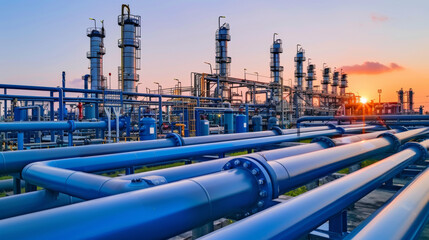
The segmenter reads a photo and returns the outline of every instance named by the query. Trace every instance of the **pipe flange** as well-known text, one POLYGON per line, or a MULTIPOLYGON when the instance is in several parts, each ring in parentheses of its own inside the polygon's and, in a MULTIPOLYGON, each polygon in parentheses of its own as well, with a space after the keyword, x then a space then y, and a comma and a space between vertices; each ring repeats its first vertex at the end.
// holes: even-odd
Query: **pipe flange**
POLYGON ((408 131, 409 129, 403 126, 395 126, 392 128, 400 130, 402 132, 408 131))
POLYGON ((333 124, 330 123, 325 125, 329 127, 329 129, 335 129, 338 127, 333 124))
POLYGON ((335 141, 328 137, 324 136, 319 136, 321 137, 312 138, 314 139, 310 142, 313 143, 322 142, 326 144, 328 148, 335 147, 336 145, 335 141))
POLYGON ((273 130, 276 134, 277 135, 283 135, 282 129, 280 127, 276 126, 272 127, 272 132, 273 130))
POLYGON ((258 192, 257 200, 254 206, 247 209, 241 209, 232 216, 232 218, 237 219, 241 219, 258 212, 268 207, 270 201, 271 202, 273 194, 272 193, 272 184, 271 179, 269 174, 264 167, 255 160, 250 158, 234 158, 226 163, 223 167, 222 171, 233 169, 242 169, 247 171, 251 173, 255 180, 257 184, 258 192))
POLYGON ((383 137, 384 138, 390 139, 393 143, 393 147, 392 151, 395 152, 397 152, 400 146, 401 146, 401 142, 398 138, 398 137, 391 133, 387 132, 380 134, 377 138, 383 137))
POLYGON ((400 147, 399 150, 400 151, 404 150, 408 148, 412 148, 416 149, 420 152, 420 156, 418 160, 422 161, 426 160, 429 156, 429 153, 427 149, 421 144, 417 142, 408 142, 400 147))
POLYGON ((166 138, 168 139, 172 139, 176 145, 177 146, 182 146, 184 145, 184 141, 182 137, 179 134, 175 133, 170 133, 168 134, 167 134, 166 138))
POLYGON ((342 127, 335 127, 336 130, 338 130, 340 135, 342 135, 346 133, 346 130, 342 127))
POLYGON ((68 123, 70 127, 69 130, 71 132, 75 131, 76 127, 76 125, 74 121, 72 120, 68 120, 68 123))

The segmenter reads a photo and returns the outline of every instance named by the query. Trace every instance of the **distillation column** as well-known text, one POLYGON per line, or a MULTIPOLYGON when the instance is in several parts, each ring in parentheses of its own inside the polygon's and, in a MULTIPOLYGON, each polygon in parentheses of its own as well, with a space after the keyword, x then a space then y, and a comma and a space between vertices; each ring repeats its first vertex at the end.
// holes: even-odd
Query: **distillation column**
POLYGON ((331 85, 332 89, 332 92, 330 92, 334 95, 337 95, 337 88, 339 85, 339 81, 340 75, 339 71, 334 71, 333 74, 333 80, 331 85))
MULTIPOLYGON (((90 51, 87 52, 87 57, 90 61, 90 72, 91 86, 91 90, 101 90, 105 89, 105 85, 106 79, 103 75, 103 56, 105 53, 104 43, 105 33, 104 26, 97 28, 95 19, 90 19, 95 21, 95 27, 91 27, 87 29, 87 35, 90 39, 90 51)), ((92 96, 95 97, 95 94, 92 96)))
POLYGON ((408 92, 408 103, 409 113, 414 113, 414 109, 413 111, 414 105, 414 93, 412 88, 410 88, 408 92))
POLYGON ((402 88, 397 92, 398 94, 398 103, 400 104, 400 108, 398 112, 403 113, 404 111, 404 92, 402 88))
POLYGON ((282 99, 281 94, 282 96, 282 89, 280 89, 280 88, 282 84, 282 74, 284 69, 283 66, 280 66, 280 55, 283 51, 282 47, 282 43, 281 39, 275 39, 276 33, 275 33, 273 37, 273 43, 270 49, 271 57, 270 69, 271 73, 271 78, 272 80, 271 85, 273 90, 272 95, 273 93, 273 97, 274 103, 278 102, 282 99))
POLYGON ((340 88, 340 94, 341 96, 345 96, 346 90, 346 89, 348 86, 347 74, 341 74, 341 80, 339 88, 340 88))
POLYGON ((118 17, 118 23, 121 27, 121 39, 119 39, 118 44, 119 48, 121 48, 121 67, 119 68, 118 79, 121 84, 122 92, 136 92, 136 84, 139 80, 139 76, 136 72, 136 70, 140 69, 140 49, 141 27, 141 17, 136 15, 131 15, 130 10, 128 5, 122 5, 122 13, 118 17), (125 13, 125 9, 127 9, 127 13, 125 13))
MULTIPOLYGON (((215 58, 216 65, 217 75, 225 78, 229 76, 230 70, 231 57, 228 57, 228 53, 227 48, 228 43, 231 39, 230 32, 229 34, 230 27, 228 23, 220 24, 220 19, 225 17, 221 15, 218 20, 218 28, 215 35, 216 41, 216 60, 215 58)), ((224 83, 221 87, 222 91, 222 96, 227 99, 231 98, 230 97, 228 84, 224 83)))
POLYGON ((313 100, 313 93, 312 95, 313 89, 313 81, 317 80, 316 79, 316 74, 315 70, 316 68, 315 64, 308 64, 307 71, 307 78, 306 76, 307 85, 306 92, 307 90, 306 96, 306 103, 308 108, 306 109, 309 110, 306 114, 312 114, 313 100))
POLYGON ((327 95, 329 94, 328 87, 329 83, 330 85, 331 69, 328 67, 323 66, 323 78, 321 82, 322 88, 322 95, 321 100, 323 107, 330 109, 329 108, 329 98, 327 95))
POLYGON ((302 96, 299 95, 301 94, 303 89, 302 84, 303 86, 303 80, 305 76, 305 74, 303 71, 303 63, 306 59, 305 58, 305 53, 304 49, 302 49, 301 45, 297 44, 297 54, 294 60, 296 64, 295 77, 296 78, 295 93, 293 97, 295 110, 295 118, 299 118, 302 114, 301 115, 302 109, 301 111, 302 103, 302 96))

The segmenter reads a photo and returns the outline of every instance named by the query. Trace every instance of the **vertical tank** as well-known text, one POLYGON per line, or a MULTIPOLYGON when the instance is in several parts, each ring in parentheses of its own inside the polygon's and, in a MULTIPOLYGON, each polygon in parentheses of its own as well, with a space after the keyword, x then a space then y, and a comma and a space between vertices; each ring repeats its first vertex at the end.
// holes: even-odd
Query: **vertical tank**
POLYGON ((209 135, 209 130, 210 124, 209 120, 208 120, 204 118, 202 118, 199 122, 199 129, 198 127, 199 131, 198 136, 205 136, 209 135))
POLYGON ((267 125, 268 130, 272 130, 273 128, 274 127, 279 125, 279 121, 278 118, 274 117, 276 116, 271 116, 268 120, 268 127, 267 125))
POLYGON ((141 17, 137 15, 130 15, 130 9, 128 5, 122 4, 122 13, 118 17, 118 23, 121 27, 121 39, 119 39, 118 44, 119 48, 121 48, 121 66, 119 69, 119 74, 118 78, 121 83, 122 91, 127 92, 136 92, 136 84, 139 80, 139 76, 136 72, 136 70, 140 69, 140 49, 141 27, 141 17), (125 14, 125 8, 128 11, 125 14))
POLYGON ((248 128, 246 119, 246 115, 245 115, 241 113, 235 116, 235 133, 242 133, 247 132, 247 128, 248 128))
POLYGON ((410 88, 408 92, 408 104, 409 112, 412 113, 413 113, 414 103, 414 93, 412 88, 410 88))
POLYGON ((262 130, 262 116, 258 114, 259 115, 254 115, 251 120, 252 122, 253 128, 253 132, 263 131, 262 130))
MULTIPOLYGON (((103 25, 101 28, 97 28, 95 19, 90 19, 95 21, 95 27, 87 28, 87 35, 90 39, 90 51, 87 52, 87 57, 90 61, 90 72, 91 86, 91 90, 100 90, 105 89, 105 85, 106 79, 103 75, 103 56, 106 52, 104 46, 105 30, 103 25)), ((92 96, 95 97, 95 94, 92 96)), ((103 24, 103 20, 102 23, 103 24)))
POLYGON ((234 133, 233 115, 233 110, 229 108, 225 110, 224 115, 224 133, 231 134, 229 133, 234 133))
POLYGON ((156 120, 152 117, 153 115, 148 109, 147 110, 140 121, 140 124, 141 126, 139 130, 139 136, 141 141, 144 140, 152 140, 157 138, 157 131, 156 120))
POLYGON ((326 94, 330 93, 328 91, 328 86, 330 83, 331 69, 327 67, 324 67, 323 70, 323 78, 321 82, 322 88, 322 93, 326 94))
POLYGON ((28 109, 23 109, 19 107, 15 107, 13 110, 14 114, 14 121, 28 121, 28 109))
POLYGON ((340 94, 341 96, 345 96, 346 90, 346 89, 348 86, 347 74, 341 74, 341 80, 339 88, 340 88, 340 94))
POLYGON ((332 94, 338 95, 337 94, 337 88, 339 85, 340 74, 339 71, 334 71, 333 74, 333 80, 331 85, 332 89, 332 94))
POLYGON ((95 109, 95 105, 93 104, 86 103, 88 104, 84 104, 84 111, 85 113, 84 118, 88 120, 90 119, 94 119, 96 118, 95 109))

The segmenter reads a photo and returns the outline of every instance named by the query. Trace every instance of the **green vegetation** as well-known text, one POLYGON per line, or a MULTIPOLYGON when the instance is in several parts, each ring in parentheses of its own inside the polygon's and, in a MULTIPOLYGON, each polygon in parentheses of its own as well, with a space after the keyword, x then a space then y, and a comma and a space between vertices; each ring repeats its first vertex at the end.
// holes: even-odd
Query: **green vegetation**
POLYGON ((345 174, 349 174, 350 172, 349 168, 345 168, 337 172, 340 173, 345 174))
MULTIPOLYGON (((233 153, 229 153, 228 156, 238 156, 246 154, 248 154, 248 153, 247 149, 246 151, 235 152, 233 153)), ((253 150, 252 151, 253 153, 253 150)))
MULTIPOLYGON (((138 173, 151 171, 168 168, 184 165, 186 163, 182 162, 178 162, 174 163, 163 165, 147 167, 143 167, 141 168, 135 169, 135 173, 138 173)), ((104 176, 111 177, 116 177, 121 174, 125 174, 125 170, 120 170, 122 171, 117 171, 109 173, 104 173, 100 175, 104 176)))
POLYGON ((0 180, 5 180, 10 179, 13 177, 11 176, 0 176, 0 180))
POLYGON ((301 143, 311 143, 312 139, 307 139, 303 140, 298 141, 301 143))
POLYGON ((286 193, 284 195, 290 196, 294 197, 299 195, 308 191, 306 187, 307 186, 304 186, 297 188, 286 193))
POLYGON ((379 160, 373 159, 368 159, 362 162, 361 163, 361 168, 363 168, 377 162, 379 160))

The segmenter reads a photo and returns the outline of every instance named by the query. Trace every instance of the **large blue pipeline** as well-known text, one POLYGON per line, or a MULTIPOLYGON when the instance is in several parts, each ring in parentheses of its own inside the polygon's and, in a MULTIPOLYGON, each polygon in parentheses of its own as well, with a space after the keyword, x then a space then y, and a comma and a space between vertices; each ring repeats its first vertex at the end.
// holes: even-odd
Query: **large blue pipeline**
MULTIPOLYGON (((28 164, 39 161, 44 161, 56 159, 82 157, 89 156, 109 154, 128 152, 171 147, 210 143, 257 138, 293 134, 297 132, 296 128, 287 130, 275 129, 277 130, 249 133, 214 135, 197 137, 183 138, 176 134, 170 134, 166 139, 150 140, 142 142, 132 142, 101 145, 96 145, 47 149, 37 149, 31 150, 0 153, 0 174, 7 174, 19 172, 28 164)), ((313 127, 301 129, 301 132, 319 131, 332 129, 332 126, 323 126, 321 127, 313 127)), ((369 126, 366 129, 373 127, 369 126)))
MULTIPOLYGON (((126 191, 127 182, 117 180, 126 180, 130 181, 134 179, 142 179, 149 182, 154 180, 153 176, 162 177, 163 182, 159 182, 159 184, 164 184, 190 178, 209 174, 221 171, 224 165, 234 157, 231 157, 222 159, 209 161, 196 164, 182 166, 135 174, 118 177, 112 181, 123 182, 122 190, 126 191)), ((25 214, 58 206, 67 205, 79 200, 72 198, 68 198, 62 197, 57 199, 53 198, 47 198, 46 194, 40 193, 46 190, 34 192, 19 195, 11 200, 7 198, 0 199, 0 219, 25 214), (16 208, 8 208, 10 201, 13 201, 15 206, 21 206, 16 208), (29 204, 28 200, 31 200, 31 203, 44 203, 42 204, 29 204)), ((388 130, 377 132, 357 135, 333 139, 329 139, 325 137, 315 138, 312 143, 291 147, 259 152, 253 154, 243 155, 243 157, 250 157, 254 156, 258 158, 262 157, 267 161, 288 157, 320 150, 330 147, 337 146, 369 139, 376 138, 381 134, 387 132, 394 133, 398 130, 388 130)), ((145 187, 151 187, 156 185, 146 185, 145 187)), ((140 188, 143 188, 141 184, 140 188)))
POLYGON ((429 169, 427 169, 422 173, 411 183, 398 194, 394 197, 392 201, 372 216, 368 218, 348 235, 345 239, 417 239, 422 231, 429 216, 429 190, 428 186, 429 178, 429 169))
MULTIPOLYGON (((403 150, 377 163, 348 175, 340 179, 322 186, 288 201, 280 204, 230 226, 203 237, 203 239, 297 239, 314 229, 344 209, 399 173, 406 167, 418 159, 424 159, 428 157, 429 140, 419 143, 414 143, 403 150)), ((358 239, 393 239, 397 237, 391 238, 377 238, 376 235, 366 235, 362 234, 358 239)), ((378 228, 378 232, 395 231, 391 225, 382 225, 386 228, 378 228)), ((391 220, 403 221, 396 214, 391 220)))
MULTIPOLYGON (((30 232, 33 239, 57 238, 61 236, 69 236, 76 232, 80 233, 79 238, 126 238, 133 239, 143 236, 153 239, 162 239, 173 236, 224 216, 233 214, 237 217, 243 217, 261 210, 267 207, 269 201, 298 184, 302 184, 365 159, 368 156, 394 150, 403 142, 426 133, 427 129, 419 129, 396 134, 384 134, 381 138, 336 147, 268 162, 262 159, 246 157, 240 157, 232 159, 223 167, 224 171, 216 173, 146 189, 116 195, 63 207, 20 216, 0 221, 0 230, 6 238, 10 237, 19 238, 30 237, 30 232), (109 219, 104 217, 106 212, 109 212, 109 219), (171 219, 181 219, 176 222, 171 219), (120 224, 116 219, 121 219, 120 224), (26 231, 21 230, 25 227, 26 231)), ((141 184, 138 180, 129 184, 141 184)), ((320 198, 312 200, 321 202, 320 198)))

